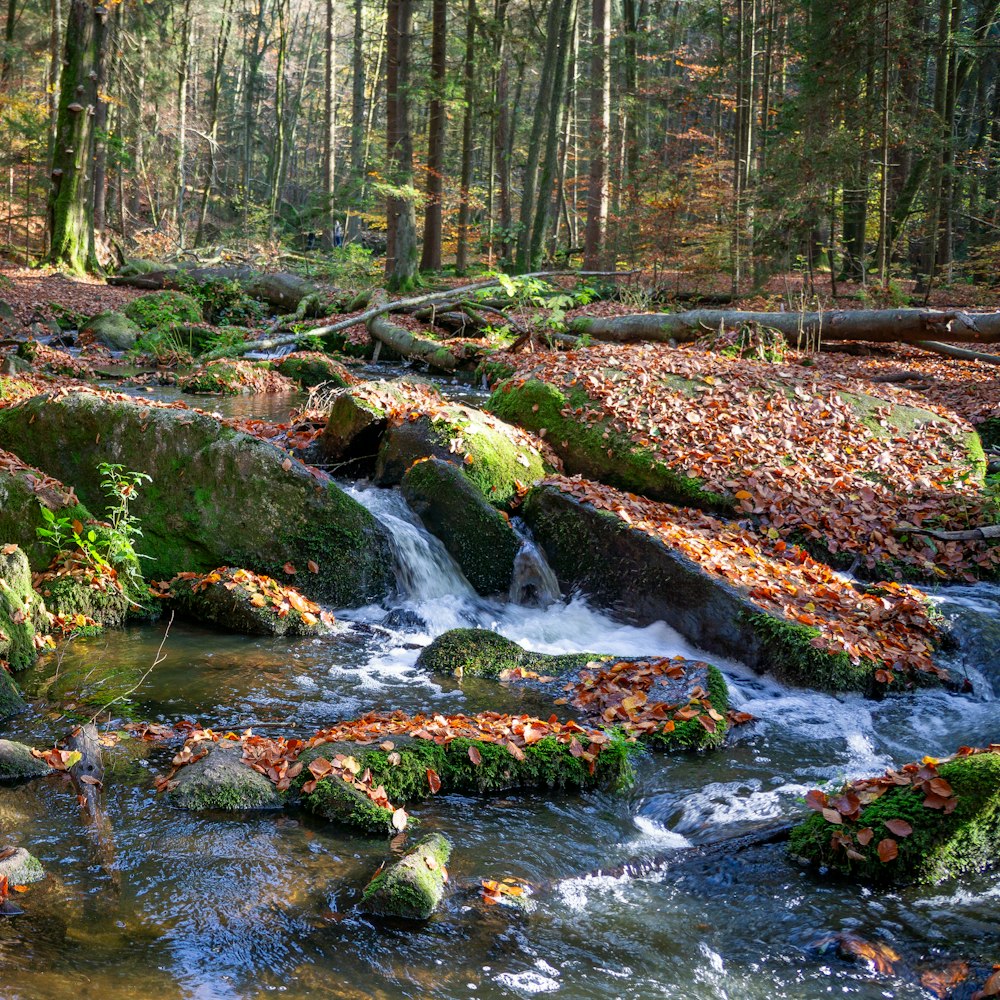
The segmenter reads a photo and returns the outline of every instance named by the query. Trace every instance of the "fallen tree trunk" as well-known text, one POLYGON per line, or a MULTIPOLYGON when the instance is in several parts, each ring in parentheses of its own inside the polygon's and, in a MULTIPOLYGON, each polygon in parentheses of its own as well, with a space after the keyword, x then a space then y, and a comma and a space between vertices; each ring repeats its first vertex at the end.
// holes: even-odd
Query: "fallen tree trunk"
POLYGON ((915 342, 915 346, 924 351, 962 360, 976 361, 1000 366, 1000 356, 961 348, 946 344, 930 341, 915 342))
POLYGON ((905 534, 926 536, 944 542, 967 541, 975 541, 1000 539, 1000 524, 955 531, 947 531, 905 526, 900 526, 893 530, 897 534, 905 534))
MULTIPOLYGON (((437 342, 417 337, 404 328, 392 323, 385 313, 379 313, 369 319, 366 325, 370 336, 405 358, 420 361, 434 368, 447 371, 453 371, 459 366, 459 359, 449 350, 437 342)), ((387 304, 384 295, 375 297, 376 306, 387 304)))
POLYGON ((100 802, 100 796, 103 785, 104 773, 103 757, 96 727, 92 722, 74 731, 66 742, 67 749, 81 753, 81 758, 69 771, 81 805, 92 819, 99 822, 102 816, 100 802))
POLYGON ((970 313, 924 309, 870 310, 847 310, 822 313, 780 313, 706 309, 675 313, 638 314, 615 317, 577 317, 568 324, 570 332, 612 342, 662 341, 691 342, 722 329, 754 324, 778 331, 792 344, 808 341, 815 343, 825 340, 916 343, 942 340, 965 343, 1000 343, 1000 313, 970 313))

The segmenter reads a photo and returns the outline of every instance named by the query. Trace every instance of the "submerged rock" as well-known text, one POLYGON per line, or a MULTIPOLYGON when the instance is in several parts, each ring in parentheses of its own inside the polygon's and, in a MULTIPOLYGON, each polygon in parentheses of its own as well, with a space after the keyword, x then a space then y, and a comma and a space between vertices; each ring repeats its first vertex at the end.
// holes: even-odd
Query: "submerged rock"
POLYGON ((448 875, 446 866, 451 856, 452 843, 438 832, 423 839, 373 879, 364 890, 361 903, 362 909, 375 916, 417 920, 428 920, 441 904, 448 875))
POLYGON ((17 742, 0 739, 0 782, 26 780, 48 775, 52 769, 42 760, 33 755, 29 746, 17 742))
POLYGON ((182 767, 175 778, 175 785, 169 792, 170 800, 178 807, 189 810, 209 810, 242 811, 279 809, 284 805, 284 797, 269 779, 241 762, 243 751, 239 741, 221 739, 217 742, 205 741, 196 744, 195 754, 204 752, 204 756, 182 767))
POLYGON ((100 344, 117 351, 126 351, 134 347, 142 332, 139 326, 125 315, 114 312, 104 312, 87 320, 79 332, 84 335, 89 334, 100 344))
POLYGON ((158 586, 158 596, 184 616, 201 623, 248 635, 281 635, 304 636, 327 634, 333 630, 333 618, 293 588, 283 586, 270 577, 254 574, 246 570, 222 567, 208 574, 181 574, 158 586))
POLYGON ((107 506, 98 464, 112 461, 153 477, 138 495, 133 508, 143 532, 136 549, 151 558, 143 564, 148 576, 166 580, 181 572, 209 572, 220 565, 243 566, 281 580, 287 564, 299 570, 296 582, 308 596, 342 606, 363 604, 383 596, 392 586, 391 556, 385 531, 372 515, 325 476, 293 460, 271 444, 235 430, 206 415, 183 409, 147 405, 125 396, 82 392, 58 397, 40 396, 0 412, 0 446, 16 447, 20 456, 41 466, 48 473, 73 484, 90 509, 103 512, 107 506), (318 572, 304 571, 311 561, 318 572))
POLYGON ((788 851, 798 859, 867 883, 934 883, 994 868, 1000 863, 1000 745, 982 751, 968 750, 946 760, 907 765, 882 777, 851 782, 838 793, 810 792, 806 802, 816 811, 792 831, 788 851))
POLYGON ((435 458, 414 462, 402 478, 402 493, 428 530, 442 541, 476 591, 483 595, 506 594, 510 587, 520 543, 507 518, 488 502, 480 491, 454 463, 435 458))
POLYGON ((43 880, 46 876, 41 864, 36 858, 23 848, 18 848, 8 856, 0 858, 0 878, 6 877, 9 885, 25 885, 43 880))

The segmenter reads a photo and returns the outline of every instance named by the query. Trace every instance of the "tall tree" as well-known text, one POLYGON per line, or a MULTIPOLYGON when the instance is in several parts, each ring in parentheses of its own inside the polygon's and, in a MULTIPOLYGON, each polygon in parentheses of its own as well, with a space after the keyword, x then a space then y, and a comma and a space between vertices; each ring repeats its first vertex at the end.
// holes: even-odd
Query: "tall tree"
POLYGON ((610 67, 611 13, 609 0, 592 0, 591 21, 591 54, 590 139, 589 144, 590 162, 584 256, 584 267, 588 270, 600 270, 604 267, 606 231, 608 210, 608 159, 610 151, 610 109, 611 87, 610 67))
POLYGON ((325 227, 331 235, 334 227, 336 176, 336 45, 335 0, 326 0, 325 9, 324 117, 323 180, 324 213, 325 227))
POLYGON ((445 152, 445 93, 447 70, 446 54, 447 38, 447 0, 433 0, 432 16, 431 87, 429 115, 426 194, 421 270, 440 270, 442 262, 442 236, 445 152))

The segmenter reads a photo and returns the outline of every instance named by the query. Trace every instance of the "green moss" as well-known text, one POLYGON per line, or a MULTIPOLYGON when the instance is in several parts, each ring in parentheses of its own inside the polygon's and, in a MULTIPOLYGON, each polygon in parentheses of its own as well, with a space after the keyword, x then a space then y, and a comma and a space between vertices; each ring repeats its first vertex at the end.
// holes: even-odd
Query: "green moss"
POLYGON ((104 312, 87 320, 80 333, 91 333, 98 342, 114 350, 124 351, 132 348, 141 333, 139 326, 127 317, 119 313, 113 312, 104 312))
POLYGON ((206 757, 182 768, 177 777, 178 785, 169 792, 172 802, 179 807, 190 810, 208 810, 241 811, 278 808, 282 805, 284 797, 269 779, 241 762, 242 750, 240 743, 222 740, 209 746, 206 757))
POLYGON ((323 385, 345 387, 356 381, 347 368, 339 362, 328 356, 314 352, 296 352, 279 359, 274 366, 281 374, 308 388, 323 385))
POLYGON ((731 497, 706 490, 697 479, 688 476, 663 463, 651 450, 637 446, 626 436, 612 429, 606 420, 590 421, 576 417, 572 411, 593 409, 600 406, 581 389, 573 388, 566 393, 555 387, 537 380, 529 380, 520 385, 513 379, 498 386, 487 403, 487 409, 501 418, 536 432, 546 431, 546 440, 564 460, 568 474, 579 474, 641 495, 711 511, 730 513, 735 509, 735 500, 731 497))
POLYGON ((105 628, 120 628, 134 613, 142 617, 148 617, 148 612, 131 600, 125 593, 110 585, 103 589, 92 586, 74 577, 67 576, 44 581, 39 588, 49 612, 65 617, 71 617, 81 614, 92 619, 105 628))
POLYGON ((376 915, 408 919, 426 920, 434 913, 443 898, 446 875, 446 866, 450 858, 452 846, 450 841, 440 834, 436 833, 423 839, 403 857, 373 879, 365 889, 362 898, 362 905, 365 910, 376 915))
POLYGON ((492 631, 480 629, 454 629, 440 635, 421 651, 416 665, 436 674, 497 679, 501 673, 517 669, 530 670, 541 674, 557 676, 582 669, 590 662, 610 661, 613 656, 586 653, 554 655, 527 651, 516 643, 492 631))
POLYGON ((51 770, 46 763, 33 755, 30 748, 26 745, 6 740, 0 740, 0 781, 16 781, 38 777, 48 774, 51 770))
POLYGON ((160 291, 144 295, 131 301, 124 310, 126 316, 144 330, 174 325, 197 324, 203 321, 202 309, 198 302, 190 296, 178 291, 160 291))
POLYGON ((0 668, 0 721, 14 716, 24 710, 26 703, 16 683, 6 670, 0 668))
POLYGON ((402 478, 402 493, 430 532, 440 538, 476 591, 482 595, 506 594, 510 587, 520 541, 504 516, 497 511, 457 465, 432 458, 413 464, 402 478))
MULTIPOLYGON (((675 722, 675 729, 669 733, 659 732, 643 737, 643 742, 654 749, 662 751, 691 750, 706 750, 720 746, 724 741, 729 728, 726 722, 717 722, 715 732, 709 733, 696 717, 690 720, 675 722)), ((715 666, 709 664, 707 689, 710 705, 720 715, 725 716, 729 708, 728 687, 722 674, 715 666)))
POLYGON ((890 882, 900 884, 914 882, 933 883, 995 867, 1000 853, 1000 753, 986 753, 941 763, 937 771, 953 788, 959 804, 950 815, 923 806, 924 794, 908 786, 893 788, 862 810, 859 820, 842 827, 850 833, 869 827, 875 832, 864 861, 852 861, 843 850, 833 851, 830 835, 838 829, 816 812, 793 830, 789 843, 790 854, 814 864, 827 866, 858 880, 861 884, 890 882), (898 858, 885 864, 878 859, 876 845, 884 838, 893 838, 898 844, 898 858), (895 818, 910 823, 914 833, 904 839, 894 834, 884 825, 895 818))
POLYGON ((34 637, 47 632, 48 618, 41 598, 32 590, 30 568, 23 550, 16 549, 10 553, 0 554, 0 660, 4 660, 15 673, 32 665, 38 656, 34 637))

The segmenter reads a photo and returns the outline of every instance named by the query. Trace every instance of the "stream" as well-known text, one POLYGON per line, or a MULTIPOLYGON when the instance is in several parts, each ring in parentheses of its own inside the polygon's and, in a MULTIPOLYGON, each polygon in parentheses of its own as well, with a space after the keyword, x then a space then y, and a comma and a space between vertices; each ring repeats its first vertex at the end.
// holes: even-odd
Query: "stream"
MULTIPOLYGON (((728 678, 733 706, 757 716, 715 754, 642 758, 636 786, 629 793, 541 794, 478 800, 447 794, 413 808, 423 832, 442 831, 455 842, 450 874, 456 887, 513 875, 534 887, 533 911, 481 907, 460 892, 425 927, 385 927, 351 911, 361 890, 386 855, 385 841, 362 838, 303 814, 197 815, 175 810, 152 790, 152 775, 166 771, 173 749, 143 744, 119 760, 104 784, 109 831, 100 839, 82 823, 70 784, 60 776, 0 791, 0 826, 7 842, 29 847, 50 874, 20 901, 27 914, 0 922, 0 998, 14 1000, 154 998, 158 1000, 256 1000, 263 997, 426 998, 550 996, 560 998, 714 998, 927 997, 918 970, 962 959, 989 966, 1000 957, 995 949, 1000 874, 888 892, 825 879, 788 861, 779 843, 695 864, 683 863, 683 848, 751 830, 763 821, 797 815, 806 790, 826 782, 866 774, 928 754, 947 755, 961 745, 1000 742, 1000 722, 989 679, 998 684, 1000 588, 984 584, 935 595, 945 616, 956 615, 966 644, 954 665, 973 682, 972 696, 930 690, 877 703, 792 689, 713 657, 728 678), (816 941, 841 931, 889 944, 903 956, 896 975, 882 977, 817 949, 816 941), (677 860, 644 877, 587 877, 587 872, 675 850, 677 860)), ((440 543, 424 530, 397 492, 353 485, 347 489, 388 526, 393 537, 399 595, 384 604, 337 613, 358 625, 349 637, 287 640, 226 635, 179 623, 172 625, 161 662, 133 695, 124 716, 173 722, 186 717, 215 728, 307 735, 319 727, 369 711, 551 711, 549 702, 484 681, 456 681, 428 676, 414 666, 420 647, 450 627, 489 627, 535 651, 702 656, 663 622, 641 628, 613 620, 579 596, 546 604, 544 566, 528 552, 520 581, 543 607, 478 598, 440 543)), ((156 657, 165 622, 78 640, 42 660, 23 680, 28 692, 56 691, 72 705, 90 685, 106 683, 127 690, 156 657)), ((40 745, 66 733, 57 702, 38 699, 31 711, 0 726, 0 735, 40 745)))

